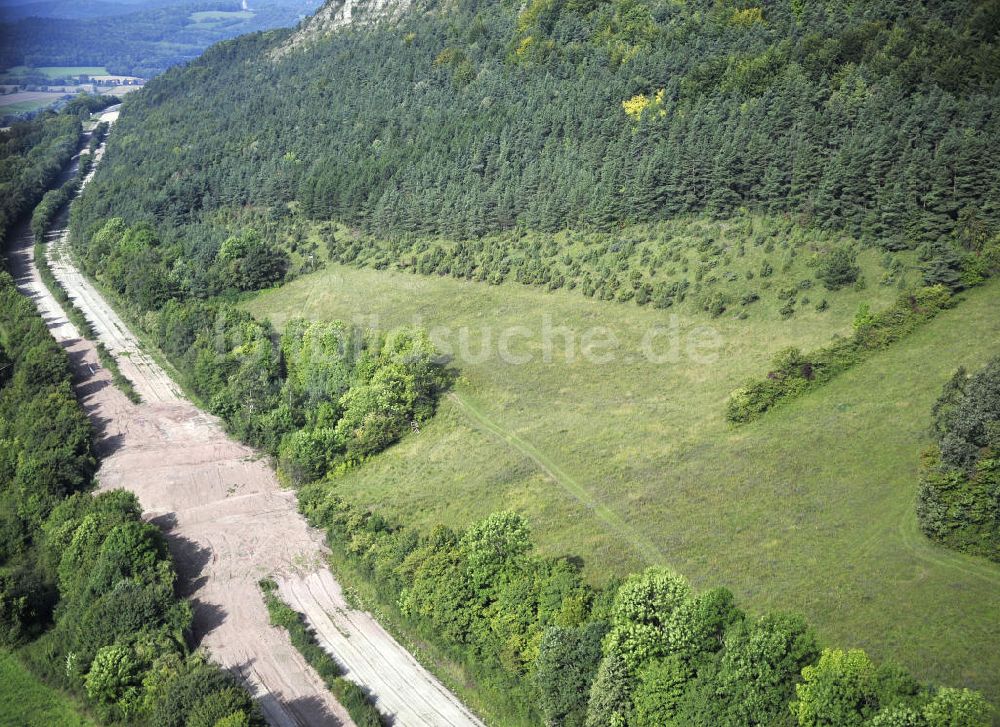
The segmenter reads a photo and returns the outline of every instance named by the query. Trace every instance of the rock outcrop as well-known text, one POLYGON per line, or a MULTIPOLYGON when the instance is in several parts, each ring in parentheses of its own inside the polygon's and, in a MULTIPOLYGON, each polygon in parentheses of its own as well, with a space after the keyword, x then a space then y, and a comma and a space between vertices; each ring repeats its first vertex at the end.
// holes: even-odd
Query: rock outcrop
POLYGON ((328 36, 339 29, 351 25, 367 25, 382 21, 390 21, 398 18, 407 12, 413 4, 413 0, 328 0, 315 14, 303 21, 299 29, 274 52, 274 57, 279 58, 293 50, 328 36))

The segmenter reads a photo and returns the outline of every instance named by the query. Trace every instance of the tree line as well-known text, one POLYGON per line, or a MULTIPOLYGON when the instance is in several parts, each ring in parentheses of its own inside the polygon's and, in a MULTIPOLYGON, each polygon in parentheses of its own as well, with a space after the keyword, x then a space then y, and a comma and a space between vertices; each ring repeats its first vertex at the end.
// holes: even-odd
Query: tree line
MULTIPOLYGON (((384 449, 433 414, 439 394, 449 383, 451 375, 422 330, 366 331, 344 323, 291 321, 279 337, 267 321, 259 321, 221 296, 199 301, 189 291, 172 286, 175 249, 163 244, 150 224, 127 225, 119 218, 111 218, 87 239, 77 242, 82 268, 108 290, 177 367, 186 386, 215 414, 223 418, 234 435, 278 458, 280 473, 295 483, 312 480, 340 467, 351 466, 384 449)), ((255 234, 246 233, 224 240, 213 261, 198 272, 217 286, 206 289, 231 295, 282 279, 286 258, 255 234)))
POLYGON ((853 323, 853 334, 814 351, 804 353, 796 347, 783 348, 772 359, 770 368, 764 376, 750 380, 731 394, 726 405, 725 417, 733 424, 742 424, 755 420, 782 401, 802 394, 825 383, 911 332, 918 326, 956 303, 951 293, 944 285, 933 285, 905 293, 892 305, 885 310, 873 314, 866 303, 860 306, 853 323))
POLYGON ((299 505, 314 526, 325 528, 339 559, 372 583, 381 607, 390 609, 416 634, 465 667, 492 714, 506 724, 544 724, 563 727, 769 725, 851 727, 906 727, 988 726, 993 709, 978 692, 923 684, 897 664, 875 662, 862 651, 824 647, 804 619, 785 613, 747 614, 725 587, 696 591, 682 576, 656 566, 599 589, 588 586, 573 558, 547 558, 534 553, 529 524, 512 512, 495 513, 460 532, 441 525, 425 533, 350 504, 324 481, 300 489, 299 505))
POLYGON ((17 123, 0 133, 0 250, 11 226, 34 207, 53 184, 62 170, 77 150, 82 129, 80 119, 72 114, 47 112, 30 121, 17 123))
POLYGON ((80 155, 76 173, 59 187, 47 191, 32 212, 30 228, 36 243, 41 242, 57 216, 73 198, 81 187, 82 183, 93 167, 94 154, 108 131, 108 123, 101 123, 91 132, 87 153, 80 155))
MULTIPOLYGON (((0 133, 0 249, 4 249, 6 237, 12 225, 33 210, 46 192, 50 190, 67 164, 78 149, 82 132, 82 120, 118 101, 115 97, 94 95, 80 95, 57 112, 47 111, 28 121, 14 123, 0 133)), ((96 133, 106 133, 106 127, 96 133)))

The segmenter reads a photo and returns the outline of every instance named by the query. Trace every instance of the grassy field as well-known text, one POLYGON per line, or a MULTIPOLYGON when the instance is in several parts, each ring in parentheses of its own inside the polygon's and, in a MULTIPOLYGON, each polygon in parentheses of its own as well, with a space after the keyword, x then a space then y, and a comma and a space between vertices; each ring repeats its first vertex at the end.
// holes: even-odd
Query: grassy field
POLYGON ((105 67, 87 66, 69 67, 39 67, 17 66, 6 70, 0 75, 7 80, 14 80, 34 74, 41 74, 50 79, 67 78, 82 75, 94 76, 99 75, 110 75, 105 67))
POLYGON ((975 291, 957 308, 818 391, 779 408, 752 425, 735 430, 722 419, 727 394, 749 376, 759 374, 776 351, 792 344, 809 350, 848 330, 859 301, 884 306, 897 292, 889 286, 840 291, 823 313, 805 307, 786 321, 770 306, 746 320, 600 302, 565 289, 550 293, 517 284, 491 286, 442 278, 335 265, 250 300, 246 307, 281 326, 289 317, 340 318, 383 327, 418 322, 454 354, 461 377, 432 423, 334 485, 349 497, 409 523, 463 525, 496 509, 513 508, 531 518, 536 538, 547 553, 582 555, 588 574, 596 583, 655 561, 672 565, 700 587, 727 585, 751 608, 801 611, 817 626, 825 642, 897 659, 924 678, 983 689, 996 702, 1000 695, 1000 566, 933 547, 917 531, 914 510, 917 458, 926 438, 930 406, 955 366, 976 366, 1000 351, 999 283, 975 291), (545 328, 570 328, 577 342, 571 361, 563 349, 566 331, 555 331, 544 344, 545 328), (656 361, 643 354, 643 341, 652 341, 656 361), (480 348, 487 330, 492 335, 485 355, 480 348), (593 347, 613 335, 616 346, 593 347), (712 357, 707 343, 719 343, 712 357))
POLYGON ((0 96, 0 115, 13 115, 32 112, 50 105, 61 98, 63 94, 45 94, 29 92, 0 96))
POLYGON ((0 650, 0 696, 0 724, 21 727, 91 727, 96 724, 78 712, 73 701, 61 693, 46 686, 22 666, 13 655, 6 651, 0 650))
POLYGON ((209 21, 232 20, 246 20, 254 17, 255 13, 251 11, 244 11, 199 11, 191 13, 190 18, 193 22, 198 23, 209 21))

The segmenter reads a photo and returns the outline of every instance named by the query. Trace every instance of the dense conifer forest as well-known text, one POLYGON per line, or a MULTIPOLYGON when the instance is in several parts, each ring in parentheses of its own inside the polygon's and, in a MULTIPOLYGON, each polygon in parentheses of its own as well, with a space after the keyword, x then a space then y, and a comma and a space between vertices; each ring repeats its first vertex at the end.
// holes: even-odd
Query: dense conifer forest
POLYGON ((440 233, 463 239, 512 228, 553 231, 572 226, 600 229, 693 213, 724 217, 744 208, 789 215, 801 224, 840 229, 880 249, 898 249, 955 244, 971 250, 997 225, 997 9, 994 3, 778 3, 762 9, 712 2, 679 4, 625 0, 594 4, 538 0, 521 13, 507 4, 463 3, 445 12, 413 13, 398 24, 355 29, 307 42, 304 52, 276 55, 289 32, 254 35, 217 46, 189 66, 167 74, 130 104, 106 168, 90 191, 85 226, 110 212, 161 225, 168 237, 200 249, 222 243, 212 232, 227 211, 249 205, 287 216, 291 202, 309 218, 340 220, 386 236, 440 233))

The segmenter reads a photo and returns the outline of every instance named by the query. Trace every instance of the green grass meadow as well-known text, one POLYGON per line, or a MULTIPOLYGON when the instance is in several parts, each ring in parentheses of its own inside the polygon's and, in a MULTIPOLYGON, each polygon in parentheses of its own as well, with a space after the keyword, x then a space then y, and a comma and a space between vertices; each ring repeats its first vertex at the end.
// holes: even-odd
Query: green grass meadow
POLYGON ((200 11, 192 12, 189 16, 190 23, 186 28, 193 31, 211 31, 245 22, 255 17, 255 13, 251 11, 240 11, 200 11))
POLYGON ((816 625, 825 644, 866 648, 873 656, 896 659, 924 678, 982 689, 994 702, 1000 698, 1000 566, 932 546, 917 530, 914 509, 918 455, 928 442, 929 409, 956 366, 976 367, 1000 351, 999 282, 968 292, 959 306, 812 394, 783 405, 751 425, 736 429, 723 419, 724 402, 732 389, 763 370, 776 351, 793 344, 807 351, 848 332, 859 301, 882 307, 898 293, 889 286, 840 291, 823 313, 806 308, 787 320, 765 307, 748 320, 596 301, 570 291, 550 292, 515 284, 493 286, 403 273, 333 265, 252 299, 246 307, 280 326, 290 317, 339 318, 384 328, 417 322, 458 350, 464 325, 470 356, 457 356, 461 377, 431 423, 375 459, 332 483, 348 497, 410 523, 463 525, 497 509, 516 509, 530 518, 539 545, 549 554, 579 555, 595 583, 657 561, 674 567, 700 587, 728 585, 749 608, 801 611, 816 625), (538 334, 547 325, 582 333, 603 327, 617 338, 613 362, 605 364, 560 355, 563 337, 555 336, 549 361, 538 334), (662 355, 671 337, 680 343, 677 360, 653 363, 641 353, 643 337, 656 326, 665 326, 654 347, 662 355), (498 334, 517 325, 535 333, 512 337, 509 353, 533 357, 528 363, 503 363, 498 356, 498 334), (721 343, 715 361, 698 363, 685 350, 716 335, 721 343), (492 356, 478 356, 486 329, 493 331, 492 356))
POLYGON ((0 682, 4 686, 0 691, 0 724, 21 727, 93 727, 97 724, 81 715, 73 701, 58 691, 46 686, 25 668, 11 652, 0 650, 0 682))
POLYGON ((73 67, 68 66, 64 67, 39 67, 34 70, 42 73, 51 79, 80 76, 81 75, 95 76, 110 75, 108 71, 105 67, 91 66, 83 66, 73 67))
POLYGON ((50 105, 58 98, 42 99, 42 98, 25 101, 20 101, 12 103, 3 103, 2 97, 0 97, 0 114, 5 115, 14 115, 32 112, 50 105))
POLYGON ((33 74, 41 74, 50 79, 67 78, 82 75, 95 76, 110 75, 105 67, 91 66, 63 66, 41 67, 15 66, 4 71, 2 75, 5 79, 14 80, 33 74))

